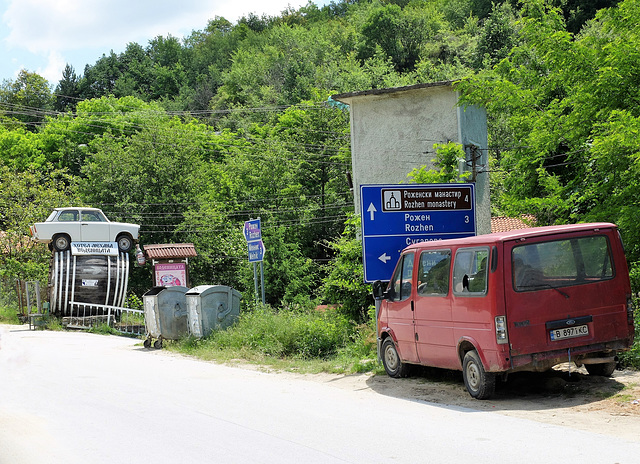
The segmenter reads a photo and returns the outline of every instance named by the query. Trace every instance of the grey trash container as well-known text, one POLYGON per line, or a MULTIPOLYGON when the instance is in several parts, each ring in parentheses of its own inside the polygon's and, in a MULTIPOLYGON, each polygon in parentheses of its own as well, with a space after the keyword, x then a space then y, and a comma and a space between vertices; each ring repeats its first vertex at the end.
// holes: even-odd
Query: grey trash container
POLYGON ((239 315, 241 295, 238 291, 227 286, 217 285, 204 285, 190 289, 186 294, 187 314, 189 333, 193 336, 200 338, 209 335, 212 331, 224 329, 235 323, 239 315))
POLYGON ((144 310, 147 338, 144 343, 144 347, 150 347, 153 337, 157 339, 153 346, 156 348, 162 348, 162 339, 175 340, 188 334, 187 320, 186 293, 189 289, 183 286, 174 286, 170 287, 158 286, 151 289, 143 295, 144 310))

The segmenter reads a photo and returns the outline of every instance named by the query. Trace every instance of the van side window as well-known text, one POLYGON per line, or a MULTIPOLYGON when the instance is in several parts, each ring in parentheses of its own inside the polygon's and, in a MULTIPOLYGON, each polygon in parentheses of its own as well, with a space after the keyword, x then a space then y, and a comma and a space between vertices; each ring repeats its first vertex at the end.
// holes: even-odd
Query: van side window
POLYGON ((405 300, 411 296, 412 286, 413 267, 414 255, 413 253, 409 253, 402 256, 401 261, 397 266, 392 279, 389 295, 389 301, 401 301, 405 300))
POLYGON ((438 250, 436 251, 425 251, 421 253, 418 270, 417 294, 421 296, 444 296, 448 294, 449 288, 449 280, 451 260, 451 250, 438 250))
POLYGON ((613 266, 608 239, 604 236, 591 236, 585 237, 528 244, 515 247, 512 252, 512 258, 513 286, 516 291, 528 291, 569 286, 611 279, 614 274, 613 266))
POLYGON ((467 294, 475 296, 486 294, 487 288, 488 262, 489 252, 489 248, 461 249, 456 252, 453 276, 453 283, 454 293, 463 295, 467 294))

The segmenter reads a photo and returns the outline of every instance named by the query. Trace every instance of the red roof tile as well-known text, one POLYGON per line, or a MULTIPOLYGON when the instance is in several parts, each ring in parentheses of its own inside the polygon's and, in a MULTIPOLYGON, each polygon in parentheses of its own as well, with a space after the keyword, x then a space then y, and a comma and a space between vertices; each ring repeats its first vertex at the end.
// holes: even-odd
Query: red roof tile
POLYGON ((528 228, 535 226, 535 216, 531 215, 524 215, 519 218, 511 218, 502 216, 498 217, 491 217, 491 233, 500 232, 507 232, 513 230, 523 229, 528 228))
POLYGON ((148 259, 164 259, 185 258, 196 257, 197 253, 195 247, 192 243, 184 243, 182 244, 164 244, 144 245, 142 246, 148 259))

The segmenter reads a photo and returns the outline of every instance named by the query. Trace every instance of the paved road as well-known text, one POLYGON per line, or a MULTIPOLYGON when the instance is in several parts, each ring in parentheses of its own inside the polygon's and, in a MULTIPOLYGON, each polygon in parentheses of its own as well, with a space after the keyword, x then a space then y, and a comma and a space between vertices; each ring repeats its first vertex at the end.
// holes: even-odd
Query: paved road
POLYGON ((640 459, 640 438, 635 442, 468 409, 448 407, 380 395, 370 389, 350 390, 325 382, 223 366, 182 357, 163 351, 147 350, 128 338, 80 333, 36 331, 0 325, 0 464, 187 463, 431 463, 571 463, 637 463, 640 459))

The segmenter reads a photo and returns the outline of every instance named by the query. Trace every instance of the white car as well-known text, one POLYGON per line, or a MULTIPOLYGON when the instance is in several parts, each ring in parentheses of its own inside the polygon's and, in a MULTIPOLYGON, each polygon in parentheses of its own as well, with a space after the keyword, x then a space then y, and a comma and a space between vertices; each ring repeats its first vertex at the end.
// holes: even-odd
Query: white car
POLYGON ((100 209, 84 207, 68 207, 66 208, 56 208, 44 222, 36 223, 30 227, 32 239, 40 243, 49 243, 51 248, 57 251, 65 251, 69 249, 71 242, 117 242, 118 248, 127 253, 138 239, 140 226, 135 224, 113 222, 109 221, 100 209))

